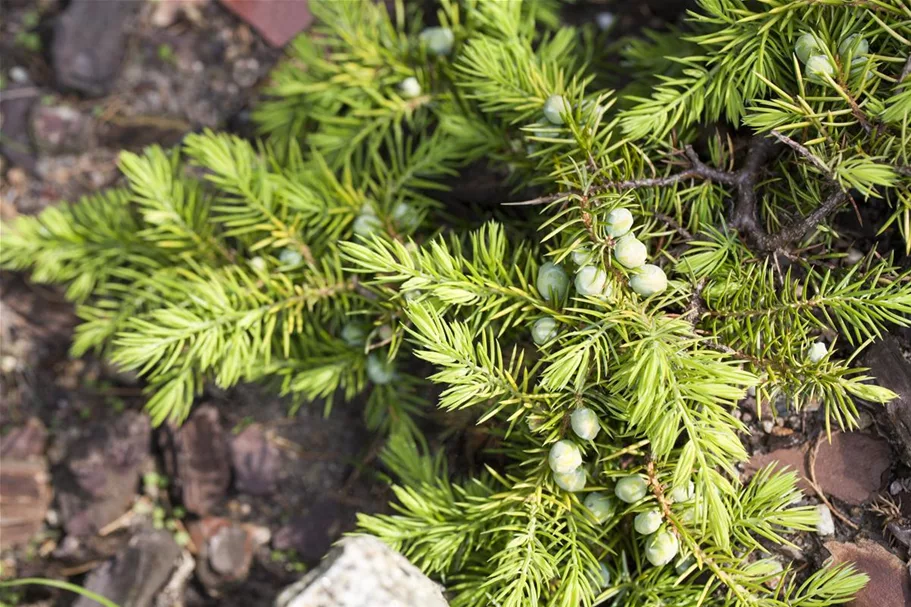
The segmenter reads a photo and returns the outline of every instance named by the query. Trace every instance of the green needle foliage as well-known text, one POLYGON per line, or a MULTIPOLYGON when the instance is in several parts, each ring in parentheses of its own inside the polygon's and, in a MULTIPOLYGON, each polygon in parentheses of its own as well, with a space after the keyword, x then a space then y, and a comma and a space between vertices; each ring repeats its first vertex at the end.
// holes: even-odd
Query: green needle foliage
POLYGON ((735 466, 747 456, 738 434, 746 429, 732 413, 750 390, 759 402, 785 399, 794 409, 820 402, 827 425, 855 426, 857 399, 881 403, 894 397, 851 362, 859 351, 893 327, 911 325, 911 275, 884 252, 852 254, 835 216, 869 207, 883 237, 911 243, 911 9, 907 0, 705 0, 670 32, 651 32, 622 44, 591 26, 565 27, 555 0, 443 0, 433 15, 396 3, 312 1, 320 26, 294 43, 256 115, 265 138, 259 145, 212 132, 189 136, 179 149, 121 156, 125 187, 4 226, 3 267, 30 270, 35 281, 66 283, 83 321, 73 345, 76 355, 94 348, 147 379, 153 420, 183 421, 206 382, 266 381, 301 401, 365 398, 367 422, 388 437, 384 460, 396 483, 396 514, 361 517, 362 529, 380 536, 446 585, 455 606, 590 605, 816 607, 845 603, 866 581, 850 567, 828 567, 799 577, 764 551, 815 525, 814 508, 800 505, 795 474, 762 470, 744 485, 735 466), (462 466, 451 476, 445 451, 429 449, 423 417, 436 405, 444 422, 472 418, 484 439, 478 467, 462 466), (497 184, 493 204, 472 206, 460 195, 481 180, 497 184), (642 513, 661 524, 647 536, 634 530, 633 518, 642 513), (621 61, 622 80, 598 68, 621 61))

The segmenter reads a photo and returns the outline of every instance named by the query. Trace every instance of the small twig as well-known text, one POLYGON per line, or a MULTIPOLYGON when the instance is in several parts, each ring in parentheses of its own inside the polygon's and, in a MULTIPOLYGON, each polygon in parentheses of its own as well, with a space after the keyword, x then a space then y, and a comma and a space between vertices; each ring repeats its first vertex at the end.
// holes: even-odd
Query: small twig
MULTIPOLYGON (((99 529, 98 534, 100 537, 104 537, 123 528, 128 527, 136 516, 135 505, 120 516, 103 527, 99 529)), ((144 502, 151 507, 151 500, 147 497, 143 496, 138 499, 136 503, 144 502)))
POLYGON ((702 297, 702 293, 708 281, 708 277, 702 277, 694 286, 693 294, 691 295, 690 302, 685 312, 683 313, 682 318, 695 325, 705 312, 705 303, 702 297))
POLYGON ((775 129, 770 132, 780 141, 791 148, 804 157, 828 178, 834 180, 835 176, 827 166, 817 157, 804 146, 787 136, 782 134, 775 129))
POLYGON ((105 561, 99 560, 93 560, 70 567, 60 569, 60 574, 65 577, 71 577, 83 574, 93 569, 105 561))
POLYGON ((637 451, 650 443, 650 439, 644 439, 612 453, 611 454, 600 459, 599 464, 627 454, 639 452, 637 451))
POLYGON ((899 77, 899 84, 902 85, 906 79, 908 79, 911 74, 911 55, 909 55, 899 77))
POLYGON ((542 196, 532 199, 521 201, 508 202, 502 203, 505 206, 528 206, 548 204, 569 195, 569 193, 556 193, 553 194, 542 196))
POLYGON ((817 209, 801 220, 781 229, 778 233, 771 237, 767 237, 762 247, 767 252, 777 251, 792 242, 801 238, 818 225, 829 215, 852 198, 845 192, 840 190, 830 195, 817 209))
POLYGON ((663 213, 654 213, 654 217, 662 222, 674 230, 688 242, 694 238, 692 234, 671 217, 663 213))
POLYGON ((838 88, 842 93, 851 108, 852 114, 867 134, 874 133, 874 130, 879 130, 883 125, 879 123, 877 124, 875 129, 868 118, 852 95, 847 92, 844 87, 839 84, 838 88))
POLYGON ((183 550, 181 554, 179 563, 167 584, 159 593, 155 603, 156 607, 182 607, 184 604, 184 594, 188 583, 195 568, 196 563, 193 557, 187 550, 183 550))
MULTIPOLYGON (((586 195, 590 196, 613 190, 624 190, 668 186, 687 180, 697 178, 731 185, 735 184, 735 174, 710 167, 701 162, 692 147, 687 145, 684 151, 691 164, 690 168, 677 174, 669 176, 616 181, 606 181, 595 185, 587 190, 586 195)), ((581 192, 572 192, 556 193, 522 201, 502 203, 506 206, 527 206, 549 204, 556 201, 574 194, 582 195, 581 192)))
POLYGON ((692 170, 696 175, 708 180, 714 181, 728 185, 735 185, 738 175, 734 172, 721 170, 710 167, 701 161, 691 145, 686 145, 684 151, 692 166, 692 170))
POLYGON ((390 344, 395 336, 393 334, 387 338, 375 343, 369 344, 366 349, 367 354, 368 353, 376 349, 378 349, 390 344))

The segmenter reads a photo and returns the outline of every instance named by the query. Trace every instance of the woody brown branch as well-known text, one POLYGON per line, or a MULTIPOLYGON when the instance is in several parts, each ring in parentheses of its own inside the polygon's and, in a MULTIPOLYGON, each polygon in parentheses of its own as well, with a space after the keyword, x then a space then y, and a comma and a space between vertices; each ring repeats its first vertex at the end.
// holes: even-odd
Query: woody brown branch
MULTIPOLYGON (((844 203, 850 200, 850 196, 840 188, 832 194, 811 214, 787 226, 774 234, 769 234, 763 226, 759 216, 758 190, 763 169, 768 165, 776 150, 776 140, 756 135, 751 141, 744 165, 738 171, 727 171, 711 167, 702 162, 691 146, 686 146, 684 153, 689 161, 690 168, 671 176, 617 181, 606 181, 596 185, 583 192, 574 191, 552 194, 528 200, 506 204, 519 206, 549 204, 576 195, 588 199, 592 196, 608 191, 670 186, 684 181, 697 179, 716 182, 735 188, 735 200, 729 220, 730 225, 741 233, 755 250, 768 254, 776 252, 804 236, 844 203)), ((803 145, 773 130, 773 136, 805 158, 834 183, 834 174, 803 145)))

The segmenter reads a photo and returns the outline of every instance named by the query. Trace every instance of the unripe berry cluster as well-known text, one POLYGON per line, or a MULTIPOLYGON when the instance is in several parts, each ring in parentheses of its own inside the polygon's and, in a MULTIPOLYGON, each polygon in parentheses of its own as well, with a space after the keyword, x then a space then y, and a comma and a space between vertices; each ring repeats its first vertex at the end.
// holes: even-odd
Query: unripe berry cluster
MULTIPOLYGON (((808 80, 817 83, 824 83, 834 76, 836 68, 830 56, 826 51, 823 44, 815 34, 808 32, 801 35, 796 41, 794 50, 799 60, 804 64, 805 74, 808 80)), ((861 34, 852 34, 842 39, 838 46, 838 55, 842 61, 850 61, 850 75, 853 77, 865 72, 868 79, 873 73, 864 69, 868 63, 869 43, 861 34)))
MULTIPOLYGON (((675 558, 679 551, 679 540, 674 533, 666 529, 662 529, 663 516, 659 508, 651 508, 637 514, 634 519, 634 529, 640 534, 646 536, 645 549, 645 556, 653 566, 663 566, 675 558)), ((615 486, 615 494, 621 501, 632 504, 644 499, 648 492, 648 481, 641 475, 635 474, 621 478, 615 486)), ((677 497, 686 497, 689 492, 685 489, 681 492, 675 489, 677 497)))
MULTIPOLYGON (((373 207, 368 204, 364 204, 352 225, 353 232, 359 236, 367 238, 383 228, 383 221, 377 216, 373 207)), ((412 206, 401 201, 393 207, 391 214, 392 221, 399 227, 407 231, 411 231, 417 228, 420 222, 420 216, 412 206)))
MULTIPOLYGON (((580 491, 585 487, 586 479, 581 450, 572 440, 564 439, 554 444, 551 448, 548 460, 549 465, 553 473, 556 484, 565 491, 574 492, 580 491)), ((597 416, 590 408, 579 408, 571 416, 571 426, 577 437, 583 440, 593 440, 600 431, 600 422, 597 416)))

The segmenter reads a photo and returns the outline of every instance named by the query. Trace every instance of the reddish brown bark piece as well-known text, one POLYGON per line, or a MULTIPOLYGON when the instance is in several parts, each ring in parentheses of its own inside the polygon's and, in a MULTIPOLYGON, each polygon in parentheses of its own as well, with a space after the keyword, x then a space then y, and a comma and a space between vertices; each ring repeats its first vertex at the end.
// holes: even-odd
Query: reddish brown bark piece
POLYGON ((42 461, 24 461, 4 459, 0 464, 0 550, 27 543, 43 527, 44 521, 52 496, 46 463, 42 461))
POLYGON ((275 47, 283 46, 297 34, 307 28, 313 20, 308 4, 308 0, 221 0, 222 4, 259 32, 268 43, 275 47))
POLYGON ((824 439, 819 447, 815 464, 816 480, 825 493, 852 505, 858 505, 870 499, 881 488, 884 474, 891 466, 891 451, 887 442, 872 434, 853 432, 833 434, 831 444, 824 439))
POLYGON ((856 544, 849 543, 829 542, 824 545, 831 554, 835 563, 853 563, 858 570, 869 576, 870 580, 866 587, 860 591, 854 601, 849 603, 849 607, 906 607, 911 604, 911 575, 900 559, 875 542, 860 539, 856 544))
POLYGON ((260 425, 254 424, 246 428, 232 439, 231 444, 232 462, 236 488, 239 492, 257 496, 268 495, 274 492, 279 480, 282 465, 281 454, 278 449, 269 439, 260 425))
MULTIPOLYGON (((861 504, 871 498, 881 487, 884 473, 889 470, 891 453, 887 442, 872 434, 852 432, 833 434, 831 443, 823 438, 817 452, 814 469, 817 483, 826 494, 853 505, 861 504)), ((748 477, 758 470, 772 463, 781 468, 786 466, 798 472, 801 478, 800 487, 804 492, 812 493, 806 448, 793 447, 753 456, 744 466, 748 477)))
POLYGON ((253 561, 254 552, 262 545, 270 540, 269 528, 248 524, 237 523, 223 517, 208 517, 189 525, 189 532, 194 544, 199 550, 197 562, 197 575, 205 586, 215 588, 227 582, 243 580, 248 574, 253 561))
POLYGON ((799 486, 801 490, 808 493, 813 491, 808 481, 809 475, 806 460, 806 448, 795 448, 780 449, 767 453, 754 455, 745 465, 746 476, 750 477, 759 470, 769 465, 773 465, 777 470, 786 467, 798 474, 800 479, 799 486))
POLYGON ((178 480, 180 484, 183 504, 188 511, 201 515, 209 514, 218 503, 222 501, 229 487, 231 473, 230 468, 231 460, 227 435, 221 425, 218 410, 209 405, 200 407, 177 432, 176 458, 178 480))

